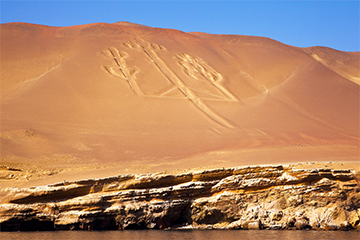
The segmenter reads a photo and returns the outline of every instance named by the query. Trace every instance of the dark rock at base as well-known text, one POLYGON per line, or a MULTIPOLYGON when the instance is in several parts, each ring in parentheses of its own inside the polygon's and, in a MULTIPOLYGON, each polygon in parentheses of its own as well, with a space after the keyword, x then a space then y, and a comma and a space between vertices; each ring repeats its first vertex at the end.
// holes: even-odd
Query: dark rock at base
POLYGON ((359 230, 360 217, 360 185, 359 175, 353 171, 339 171, 327 169, 299 170, 281 166, 220 169, 176 175, 149 174, 120 176, 103 179, 94 179, 62 183, 39 187, 19 189, 14 188, 2 189, 8 197, 8 201, 0 204, 0 217, 1 231, 79 230, 151 229, 165 229, 169 228, 188 229, 282 229, 349 230, 359 230))

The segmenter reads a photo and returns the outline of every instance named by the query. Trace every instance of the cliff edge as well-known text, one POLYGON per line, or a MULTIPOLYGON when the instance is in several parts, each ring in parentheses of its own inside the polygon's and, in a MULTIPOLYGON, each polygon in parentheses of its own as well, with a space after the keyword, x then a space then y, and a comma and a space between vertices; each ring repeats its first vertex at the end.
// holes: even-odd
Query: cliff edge
POLYGON ((279 165, 277 166, 264 166, 227 168, 171 174, 162 173, 152 174, 129 174, 106 178, 57 183, 51 185, 26 188, 10 188, 2 189, 2 203, 0 207, 0 215, 1 231, 52 230, 103 230, 126 229, 300 229, 331 230, 359 230, 360 201, 359 172, 349 169, 312 168, 300 169, 292 165, 279 165))

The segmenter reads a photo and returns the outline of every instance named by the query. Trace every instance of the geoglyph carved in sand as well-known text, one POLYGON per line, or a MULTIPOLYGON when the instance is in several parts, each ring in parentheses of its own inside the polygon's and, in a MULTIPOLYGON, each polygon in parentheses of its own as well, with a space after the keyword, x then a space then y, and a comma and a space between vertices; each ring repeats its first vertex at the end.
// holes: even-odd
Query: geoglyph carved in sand
POLYGON ((199 57, 194 57, 188 54, 182 54, 178 54, 177 57, 179 59, 178 63, 183 67, 186 74, 192 78, 199 81, 211 83, 214 87, 210 91, 206 91, 201 89, 194 89, 190 87, 189 88, 195 91, 198 91, 209 95, 210 98, 206 99, 213 100, 234 101, 238 100, 227 90, 219 83, 222 79, 222 75, 211 67, 204 61, 199 57))
POLYGON ((104 66, 107 71, 113 75, 120 78, 127 80, 128 83, 133 91, 138 95, 142 96, 143 94, 139 88, 135 80, 135 75, 138 71, 136 67, 128 67, 126 63, 125 58, 129 55, 125 52, 120 52, 117 48, 113 47, 109 47, 107 51, 103 51, 103 53, 107 56, 111 57, 114 59, 115 65, 111 66, 104 66))
POLYGON ((105 69, 111 74, 127 81, 133 92, 142 97, 147 97, 166 98, 173 90, 180 90, 183 98, 189 99, 194 105, 211 119, 216 122, 226 127, 234 128, 234 126, 221 116, 213 111, 205 104, 203 100, 231 101, 236 103, 237 99, 219 83, 222 79, 222 76, 199 57, 194 57, 188 54, 179 54, 176 56, 178 60, 178 64, 182 67, 186 74, 191 80, 182 79, 158 56, 157 52, 166 51, 166 48, 160 45, 148 42, 142 39, 136 39, 132 41, 128 41, 122 44, 127 48, 141 50, 145 55, 171 84, 161 92, 155 95, 151 94, 145 94, 141 89, 136 79, 136 74, 141 70, 135 66, 132 67, 127 65, 126 58, 129 56, 127 52, 120 51, 113 46, 102 52, 105 56, 113 58, 113 65, 104 65, 105 69))

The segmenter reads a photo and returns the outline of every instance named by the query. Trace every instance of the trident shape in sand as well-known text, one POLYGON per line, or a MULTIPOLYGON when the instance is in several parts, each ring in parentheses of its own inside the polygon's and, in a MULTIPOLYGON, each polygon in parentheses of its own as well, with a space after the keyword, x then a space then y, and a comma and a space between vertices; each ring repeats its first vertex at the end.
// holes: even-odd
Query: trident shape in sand
MULTIPOLYGON (((234 128, 233 125, 212 110, 197 96, 195 91, 185 85, 183 81, 173 72, 161 58, 157 55, 156 51, 162 51, 166 50, 163 46, 151 43, 139 38, 132 41, 125 42, 123 45, 129 48, 136 48, 142 50, 149 59, 174 86, 172 89, 168 90, 162 94, 160 94, 160 97, 175 88, 179 89, 184 96, 191 101, 194 105, 211 119, 221 125, 228 128, 234 128)), ((209 66, 203 62, 203 65, 198 63, 203 60, 199 58, 194 58, 187 54, 180 54, 176 57, 179 59, 179 64, 184 67, 185 71, 191 77, 197 79, 193 72, 197 72, 217 88, 223 95, 223 100, 230 101, 237 101, 237 99, 217 82, 222 79, 220 74, 219 74, 209 66)), ((115 66, 104 66, 107 71, 115 76, 126 80, 134 92, 138 95, 144 97, 150 97, 143 93, 136 82, 135 77, 136 73, 139 71, 137 67, 128 67, 125 60, 128 55, 126 52, 120 52, 116 47, 110 47, 107 51, 103 51, 104 55, 114 58, 115 66)))

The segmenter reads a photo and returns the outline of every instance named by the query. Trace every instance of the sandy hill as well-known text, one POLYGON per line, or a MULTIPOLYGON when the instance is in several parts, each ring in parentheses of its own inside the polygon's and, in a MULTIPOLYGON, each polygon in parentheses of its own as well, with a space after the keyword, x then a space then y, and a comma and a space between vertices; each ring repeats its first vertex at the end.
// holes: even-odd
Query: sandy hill
POLYGON ((214 35, 202 33, 185 33, 177 30, 153 28, 125 22, 111 24, 100 23, 68 27, 53 27, 22 23, 1 24, 1 164, 4 178, 9 178, 7 170, 12 169, 19 174, 12 177, 34 179, 61 172, 63 178, 86 176, 72 173, 80 170, 104 175, 113 173, 159 171, 191 168, 317 161, 359 161, 359 53, 339 51, 323 47, 297 48, 267 38, 235 35, 214 35))

